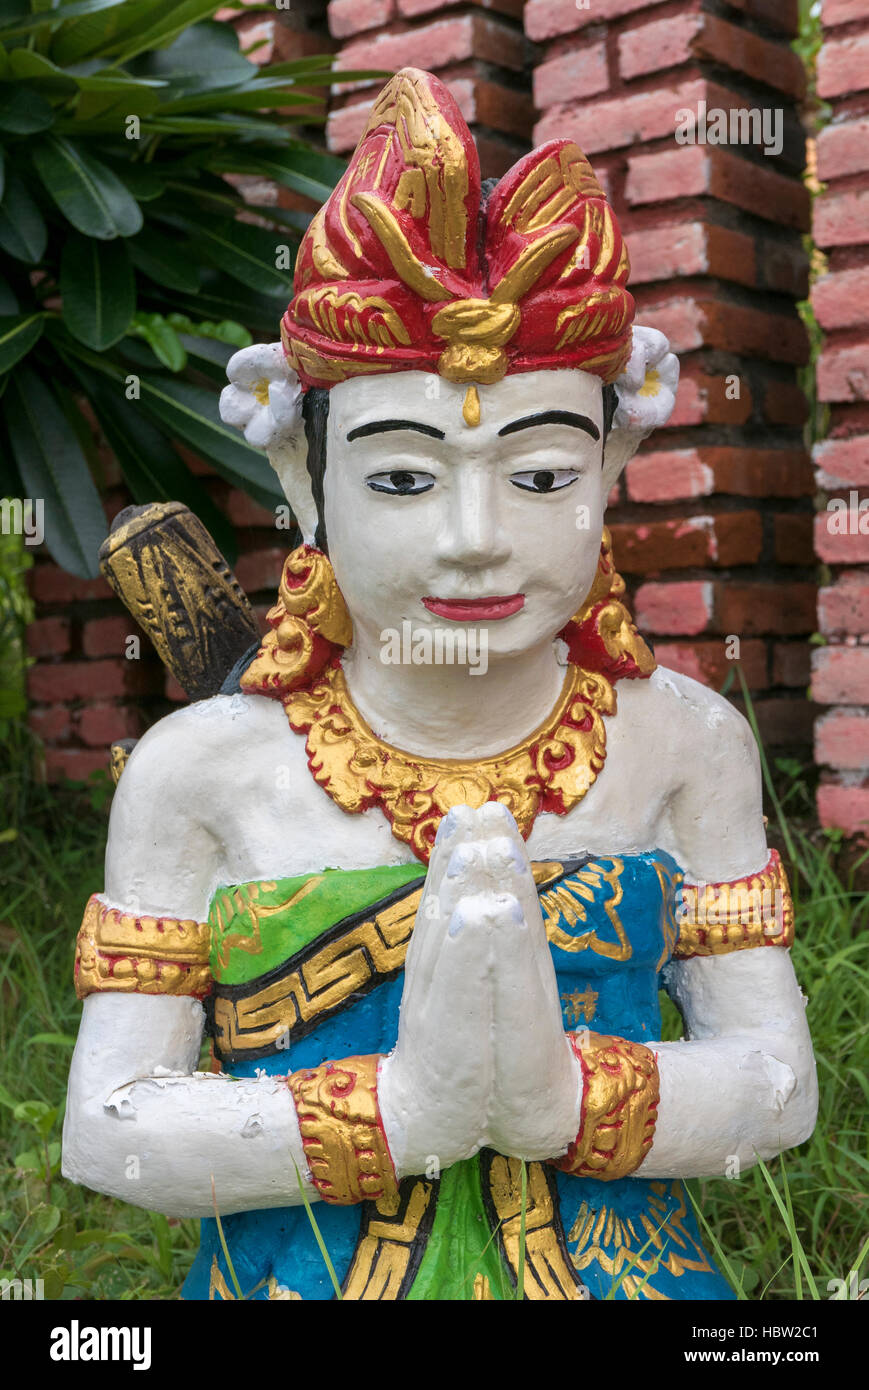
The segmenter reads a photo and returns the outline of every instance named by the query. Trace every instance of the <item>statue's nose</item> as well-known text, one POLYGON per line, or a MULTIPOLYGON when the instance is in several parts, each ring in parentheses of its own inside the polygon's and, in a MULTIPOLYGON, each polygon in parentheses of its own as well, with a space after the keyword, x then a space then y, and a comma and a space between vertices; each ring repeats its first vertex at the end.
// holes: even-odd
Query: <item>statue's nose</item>
POLYGON ((501 524, 496 493, 498 480, 489 477, 481 470, 475 469, 460 476, 447 503, 438 541, 438 554, 443 561, 478 568, 503 563, 513 553, 510 538, 501 524))

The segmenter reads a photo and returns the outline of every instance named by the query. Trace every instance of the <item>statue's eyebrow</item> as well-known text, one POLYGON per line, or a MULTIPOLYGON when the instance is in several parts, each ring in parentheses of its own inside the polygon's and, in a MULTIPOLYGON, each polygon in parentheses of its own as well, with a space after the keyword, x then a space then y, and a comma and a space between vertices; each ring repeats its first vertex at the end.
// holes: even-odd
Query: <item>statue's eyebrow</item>
POLYGON ((382 421, 376 421, 358 426, 348 432, 347 441, 351 442, 357 439, 381 433, 404 430, 412 430, 434 438, 441 439, 445 438, 444 432, 432 426, 417 422, 400 419, 390 419, 382 421))
POLYGON ((531 415, 510 423, 497 432, 502 437, 533 426, 548 424, 563 424, 584 430, 596 441, 601 437, 598 428, 588 417, 568 411, 558 410, 548 410, 531 415))

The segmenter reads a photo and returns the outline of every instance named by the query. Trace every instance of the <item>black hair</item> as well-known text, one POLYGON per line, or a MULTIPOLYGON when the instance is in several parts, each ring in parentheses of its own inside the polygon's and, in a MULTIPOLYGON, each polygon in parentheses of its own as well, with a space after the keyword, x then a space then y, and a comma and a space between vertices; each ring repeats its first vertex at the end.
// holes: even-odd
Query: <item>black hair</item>
MULTIPOLYGON (((315 545, 324 552, 328 554, 325 521, 324 498, 324 479, 326 464, 326 443, 329 408, 329 390, 313 387, 304 393, 302 410, 307 444, 307 469, 311 480, 312 494, 316 509, 318 521, 315 535, 315 545)), ((602 394, 603 416, 603 441, 604 445, 610 430, 617 402, 615 385, 604 385, 602 394)))

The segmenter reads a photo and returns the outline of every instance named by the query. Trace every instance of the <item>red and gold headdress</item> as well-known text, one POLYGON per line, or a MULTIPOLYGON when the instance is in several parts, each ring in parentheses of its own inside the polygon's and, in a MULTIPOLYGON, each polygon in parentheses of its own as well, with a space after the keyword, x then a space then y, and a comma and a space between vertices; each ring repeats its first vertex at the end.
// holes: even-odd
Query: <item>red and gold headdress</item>
POLYGON ((570 140, 551 141, 520 160, 497 184, 480 223, 481 184, 477 148, 453 98, 435 76, 405 68, 390 81, 378 98, 346 174, 308 228, 297 259, 294 297, 281 323, 284 349, 304 388, 327 387, 356 375, 403 370, 434 371, 454 382, 493 383, 508 373, 577 366, 612 383, 624 368, 630 352, 633 300, 625 288, 630 265, 616 220, 585 156, 570 140))

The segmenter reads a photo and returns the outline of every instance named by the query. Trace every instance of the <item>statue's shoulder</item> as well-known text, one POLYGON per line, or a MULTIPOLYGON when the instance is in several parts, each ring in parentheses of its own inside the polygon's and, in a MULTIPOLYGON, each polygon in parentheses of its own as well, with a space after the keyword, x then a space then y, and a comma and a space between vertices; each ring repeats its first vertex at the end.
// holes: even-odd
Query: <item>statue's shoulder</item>
POLYGON ((680 783, 686 787, 703 784, 708 790, 710 768, 714 765, 723 772, 729 763, 757 762, 757 749, 750 724, 726 697, 688 676, 659 665, 648 680, 621 682, 618 687, 619 714, 625 716, 630 736, 651 752, 657 749, 678 771, 680 783))

